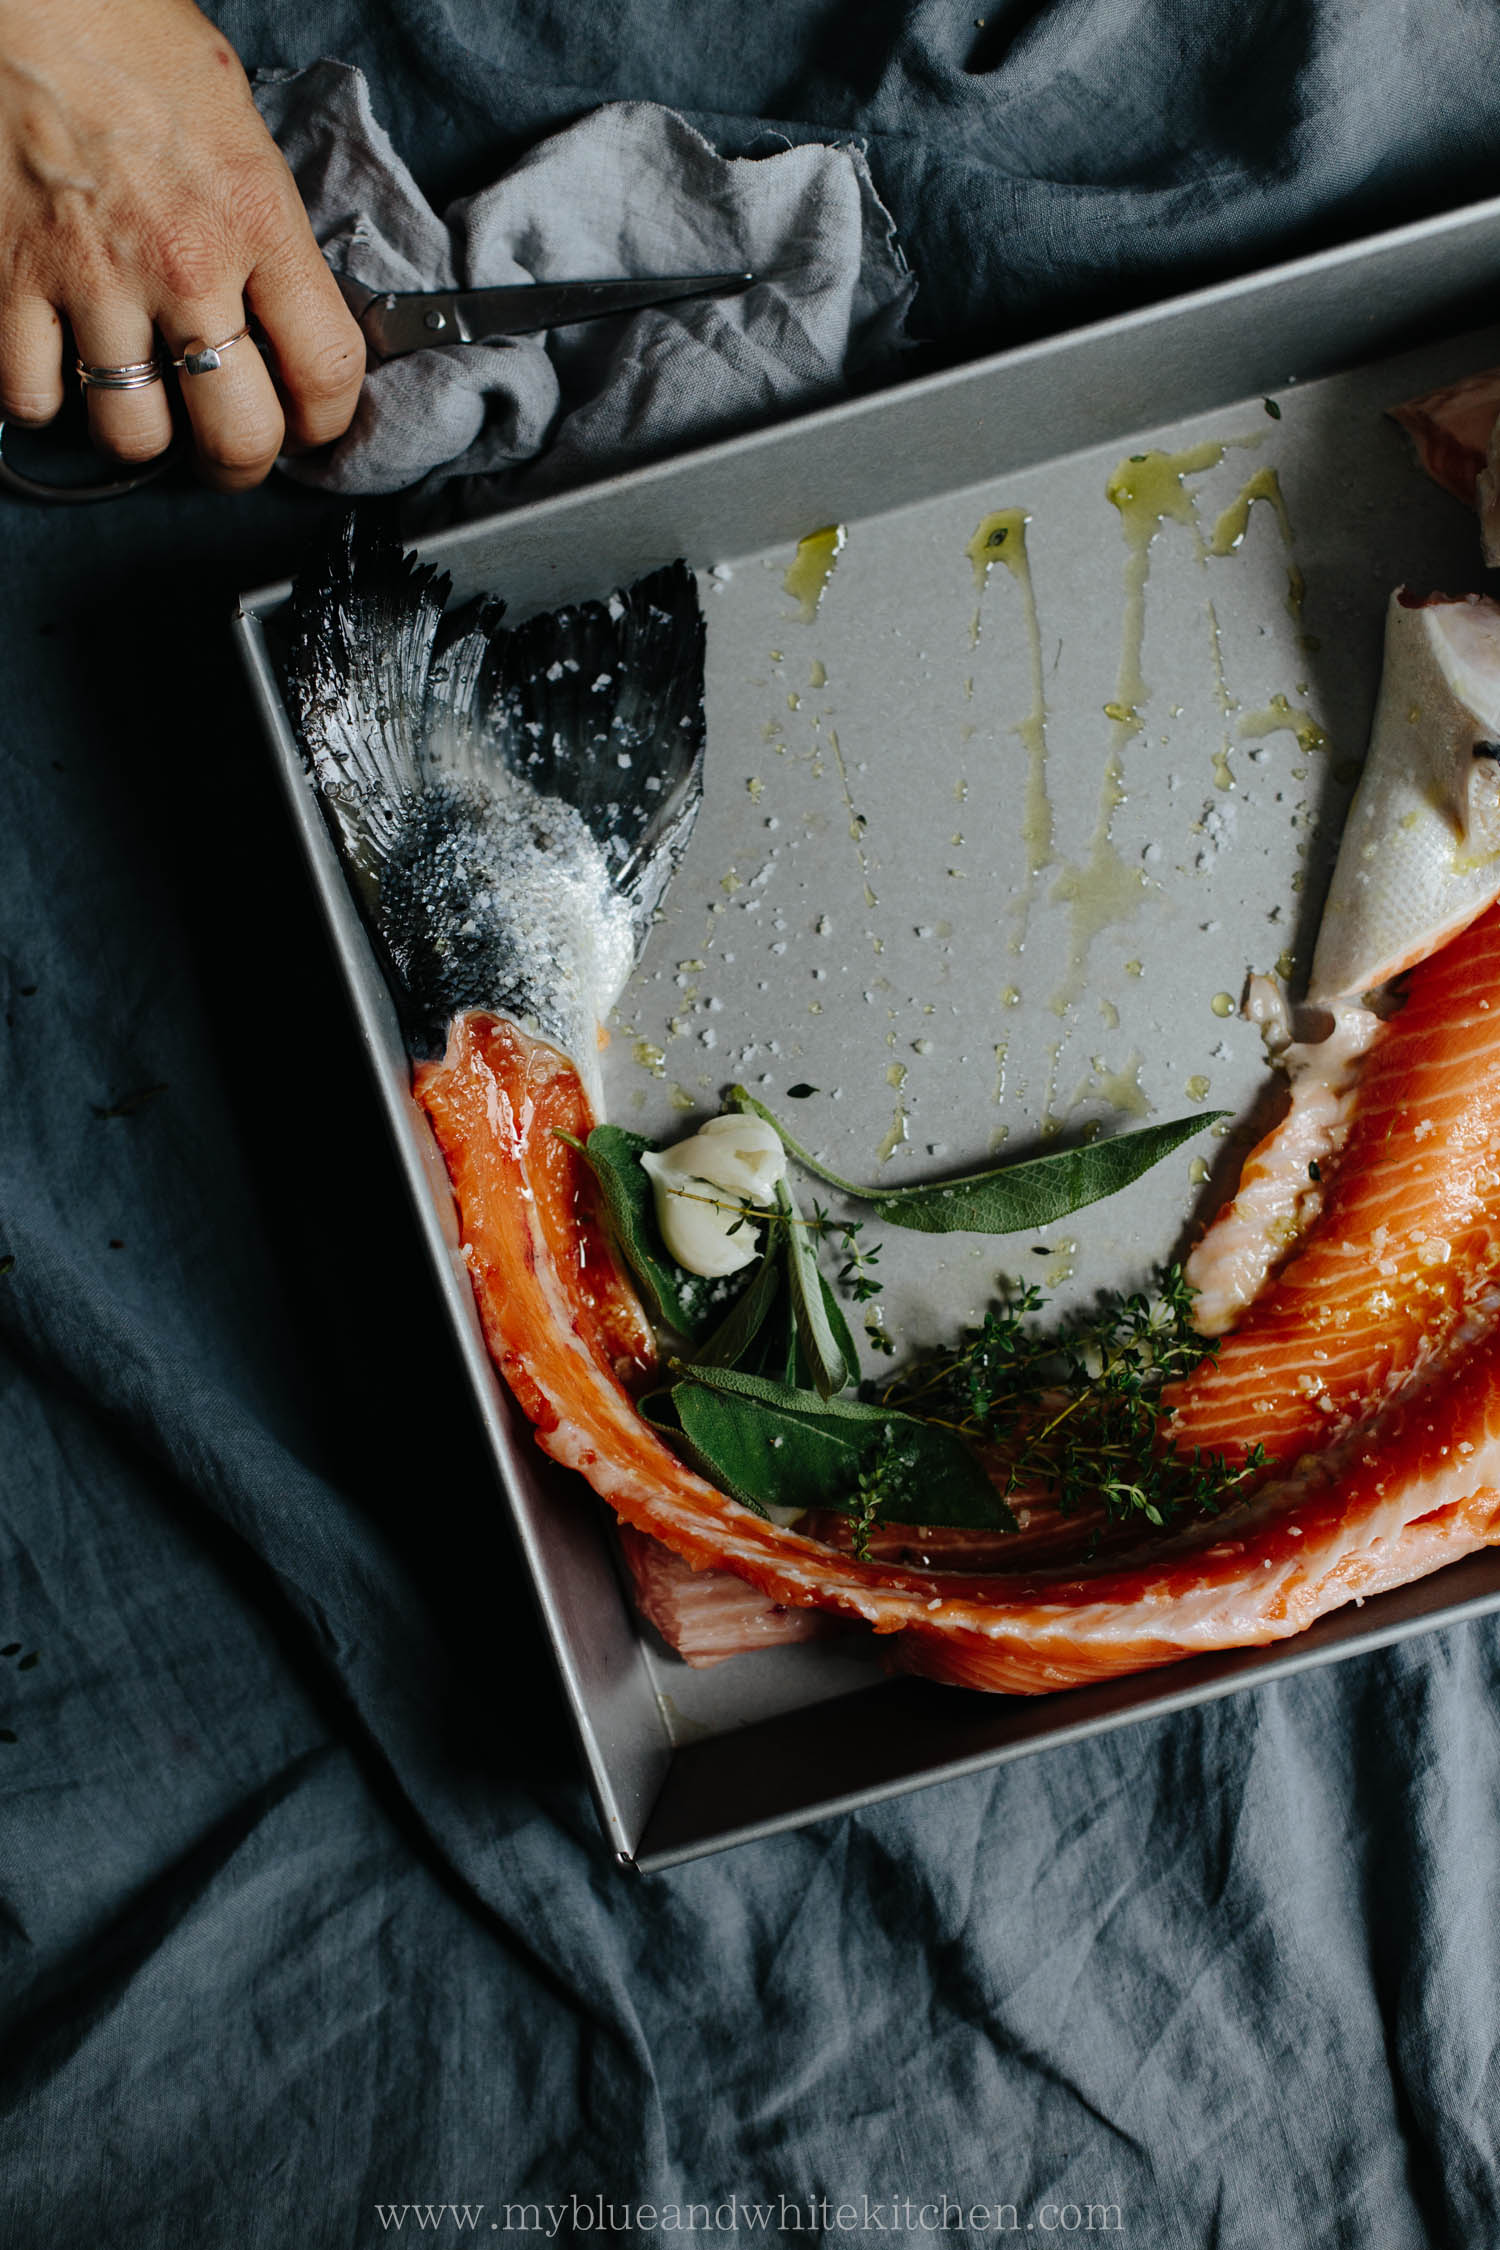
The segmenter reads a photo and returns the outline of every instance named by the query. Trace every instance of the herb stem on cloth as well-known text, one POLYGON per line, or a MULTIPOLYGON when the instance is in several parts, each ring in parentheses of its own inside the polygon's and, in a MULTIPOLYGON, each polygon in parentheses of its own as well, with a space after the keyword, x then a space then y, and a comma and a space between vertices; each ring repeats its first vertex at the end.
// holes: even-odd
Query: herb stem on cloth
POLYGON ((729 1100, 773 1125, 793 1159, 847 1197, 871 1204, 884 1223, 927 1232, 1013 1233, 1041 1229, 1091 1203, 1118 1192, 1191 1137, 1228 1113, 1205 1111, 1071 1149, 1053 1151, 1041 1157, 1019 1159, 949 1180, 890 1188, 865 1187, 842 1178, 813 1157, 746 1088, 736 1085, 729 1089, 729 1100))

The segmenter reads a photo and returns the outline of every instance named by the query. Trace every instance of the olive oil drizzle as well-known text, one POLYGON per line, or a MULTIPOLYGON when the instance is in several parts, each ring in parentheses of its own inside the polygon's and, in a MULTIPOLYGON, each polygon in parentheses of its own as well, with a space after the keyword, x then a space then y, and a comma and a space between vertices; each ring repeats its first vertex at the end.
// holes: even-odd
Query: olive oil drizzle
MULTIPOLYGON (((1028 753, 1022 827, 1027 856, 1027 880, 1016 902, 1016 925, 1010 947, 1017 954, 1023 949, 1038 875, 1055 862, 1054 815, 1047 784, 1047 725, 1043 648, 1036 595, 1027 543, 1030 512, 1018 506, 994 511, 984 517, 965 548, 981 598, 996 563, 1005 567, 1020 590, 1027 642, 1031 695, 1030 709, 1012 728, 1028 753)), ((981 611, 976 609, 973 632, 977 641, 981 611)))
POLYGON ((814 620, 839 556, 846 542, 846 531, 844 525, 829 525, 805 536, 798 541, 794 557, 783 576, 783 590, 799 604, 800 622, 810 625, 814 620))

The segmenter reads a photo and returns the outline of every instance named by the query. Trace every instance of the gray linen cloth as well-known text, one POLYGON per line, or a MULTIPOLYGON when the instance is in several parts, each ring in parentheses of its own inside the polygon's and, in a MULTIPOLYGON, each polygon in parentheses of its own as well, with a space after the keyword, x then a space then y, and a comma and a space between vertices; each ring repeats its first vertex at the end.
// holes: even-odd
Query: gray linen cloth
POLYGON ((744 296, 695 300, 507 342, 422 351, 371 370, 347 435, 315 458, 283 461, 288 475, 351 496, 404 490, 427 477, 499 479, 470 498, 519 498, 523 464, 527 497, 831 399, 897 347, 915 284, 857 146, 798 145, 757 157, 724 159, 675 112, 646 102, 610 103, 539 144, 491 187, 436 214, 374 116, 362 73, 326 59, 299 71, 261 73, 255 98, 290 165, 329 264, 379 289, 399 290, 748 269, 761 278, 744 296))

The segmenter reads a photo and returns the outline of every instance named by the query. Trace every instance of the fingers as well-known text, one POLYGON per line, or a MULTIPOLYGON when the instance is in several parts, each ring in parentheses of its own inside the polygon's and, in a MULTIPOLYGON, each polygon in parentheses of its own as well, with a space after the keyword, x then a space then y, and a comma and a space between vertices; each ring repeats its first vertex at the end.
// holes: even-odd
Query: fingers
POLYGON ((256 267, 246 286, 246 297, 271 342, 286 421, 288 449, 303 450, 329 442, 347 428, 357 404, 365 370, 365 341, 304 221, 301 234, 256 267))
POLYGON ((31 296, 7 303, 0 311, 0 418, 27 423, 45 423, 53 418, 62 405, 62 326, 55 308, 43 298, 31 296))
MULTIPOLYGON (((170 444, 173 426, 164 382, 158 380, 134 389, 116 390, 89 385, 85 390, 90 435, 97 446, 130 463, 154 459, 170 444)), ((125 368, 155 359, 159 349, 149 315, 137 305, 92 302, 69 308, 78 357, 88 368, 125 368)))
POLYGON ((254 340, 248 335, 229 345, 245 325, 244 307, 226 297, 209 303, 176 306, 159 317, 174 360, 205 345, 223 347, 219 366, 199 373, 178 369, 181 391, 192 426, 201 472, 207 482, 224 491, 244 490, 264 480, 281 449, 285 424, 274 384, 254 340))

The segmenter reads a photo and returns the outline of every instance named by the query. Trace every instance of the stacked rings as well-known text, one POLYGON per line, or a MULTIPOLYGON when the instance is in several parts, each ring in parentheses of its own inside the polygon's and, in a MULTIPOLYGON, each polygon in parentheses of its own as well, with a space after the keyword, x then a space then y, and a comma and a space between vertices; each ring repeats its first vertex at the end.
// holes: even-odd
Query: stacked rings
POLYGON ((74 362, 81 387, 118 391, 133 391, 162 380, 162 368, 156 358, 114 367, 89 365, 80 358, 74 362))

